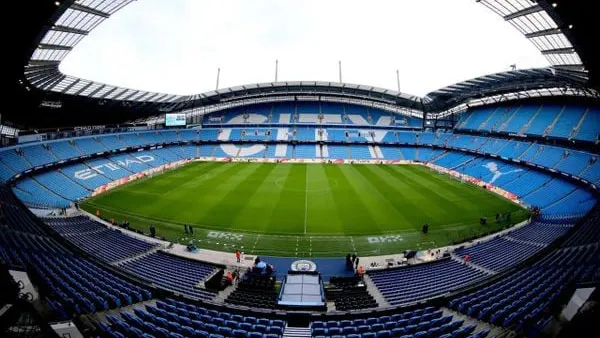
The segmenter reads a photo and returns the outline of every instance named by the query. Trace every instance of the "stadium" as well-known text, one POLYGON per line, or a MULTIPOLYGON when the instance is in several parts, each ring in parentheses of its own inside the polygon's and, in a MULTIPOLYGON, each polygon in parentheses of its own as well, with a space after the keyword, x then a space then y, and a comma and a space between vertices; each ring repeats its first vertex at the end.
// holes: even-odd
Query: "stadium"
POLYGON ((277 67, 274 81, 220 88, 200 94, 180 95, 122 87, 65 74, 58 66, 94 30, 134 0, 43 1, 15 3, 17 13, 28 13, 14 28, 20 32, 10 59, 9 107, 2 112, 0 123, 0 253, 2 292, 0 324, 4 337, 207 337, 211 338, 342 337, 349 338, 588 337, 597 329, 600 270, 600 210, 598 206, 600 179, 600 104, 594 14, 591 4, 570 1, 477 0, 471 6, 484 6, 530 41, 548 61, 549 67, 511 70, 479 76, 417 96, 396 90, 343 82, 340 62, 338 82, 306 81, 277 81, 277 67))

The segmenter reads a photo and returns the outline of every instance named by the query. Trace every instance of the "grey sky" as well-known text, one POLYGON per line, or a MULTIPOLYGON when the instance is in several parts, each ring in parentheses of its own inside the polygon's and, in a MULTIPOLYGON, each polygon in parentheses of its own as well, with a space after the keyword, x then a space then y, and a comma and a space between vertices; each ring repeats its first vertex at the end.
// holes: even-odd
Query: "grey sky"
POLYGON ((220 88, 251 83, 274 81, 274 59, 279 59, 279 81, 338 81, 338 60, 342 60, 344 82, 396 89, 396 68, 400 71, 402 91, 416 95, 423 95, 438 88, 481 75, 508 70, 510 64, 517 64, 518 68, 546 67, 548 63, 536 48, 512 26, 473 0, 194 0, 139 0, 129 5, 99 26, 70 53, 61 65, 61 70, 67 74, 124 87, 176 94, 192 94, 214 90, 217 67, 221 67, 220 88))

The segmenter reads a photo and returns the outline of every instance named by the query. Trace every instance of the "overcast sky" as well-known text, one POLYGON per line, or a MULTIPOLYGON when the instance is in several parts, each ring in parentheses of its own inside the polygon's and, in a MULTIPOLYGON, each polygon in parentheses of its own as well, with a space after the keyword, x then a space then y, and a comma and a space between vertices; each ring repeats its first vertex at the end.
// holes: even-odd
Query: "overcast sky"
POLYGON ((536 48, 511 25, 474 0, 167 0, 138 0, 116 13, 90 33, 67 57, 59 66, 64 73, 105 83, 138 89, 175 94, 195 94, 215 89, 217 68, 221 67, 220 88, 274 80, 275 59, 279 60, 279 81, 338 81, 338 60, 342 60, 343 82, 397 89, 396 70, 400 72, 401 91, 420 96, 441 87, 482 75, 508 70, 511 63, 520 68, 544 67, 549 64, 536 48))

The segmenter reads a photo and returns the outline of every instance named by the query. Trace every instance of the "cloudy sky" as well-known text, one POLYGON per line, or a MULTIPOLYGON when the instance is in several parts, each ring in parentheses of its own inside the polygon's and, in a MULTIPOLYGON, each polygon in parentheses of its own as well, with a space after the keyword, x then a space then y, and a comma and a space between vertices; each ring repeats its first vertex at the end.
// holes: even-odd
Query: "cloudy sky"
POLYGON ((217 68, 221 67, 220 88, 274 80, 275 59, 279 60, 279 81, 338 81, 338 60, 342 60, 343 82, 397 89, 395 70, 399 69, 402 92, 421 96, 435 89, 485 74, 508 70, 511 63, 520 68, 543 67, 549 65, 537 49, 504 20, 473 0, 156 0, 138 0, 115 14, 99 26, 72 51, 61 65, 61 70, 67 74, 106 83, 138 89, 176 94, 195 94, 215 89, 217 68))

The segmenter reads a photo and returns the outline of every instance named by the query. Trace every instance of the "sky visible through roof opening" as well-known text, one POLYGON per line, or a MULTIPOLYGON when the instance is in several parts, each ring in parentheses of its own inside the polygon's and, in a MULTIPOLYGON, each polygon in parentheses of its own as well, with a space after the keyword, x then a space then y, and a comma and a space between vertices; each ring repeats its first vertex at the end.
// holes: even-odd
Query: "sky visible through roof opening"
POLYGON ((66 74, 109 84, 143 90, 186 95, 215 90, 217 69, 221 67, 220 88, 256 83, 275 81, 275 59, 279 60, 278 81, 339 81, 338 60, 342 61, 342 81, 397 90, 396 71, 399 69, 401 92, 422 96, 436 89, 475 77, 508 70, 513 63, 520 69, 549 66, 547 61, 531 43, 507 22, 473 0, 213 0, 139 0, 125 7, 92 31, 61 63, 60 68, 66 74))

